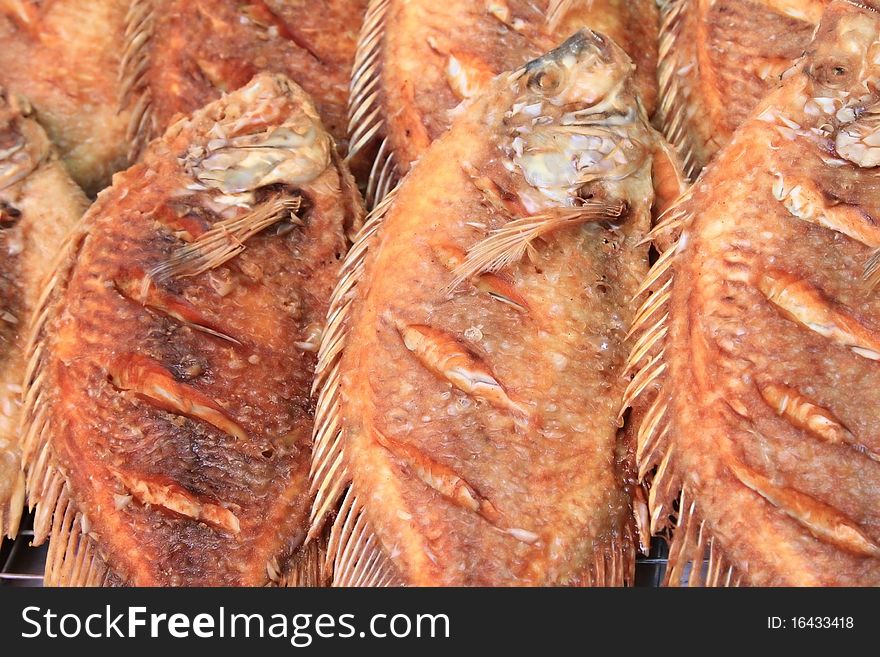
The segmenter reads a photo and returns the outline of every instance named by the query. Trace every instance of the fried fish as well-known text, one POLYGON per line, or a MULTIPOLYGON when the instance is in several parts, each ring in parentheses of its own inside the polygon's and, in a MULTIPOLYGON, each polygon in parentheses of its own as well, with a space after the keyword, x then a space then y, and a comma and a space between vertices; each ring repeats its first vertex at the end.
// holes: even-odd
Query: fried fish
POLYGON ((128 0, 0 0, 0 86, 27 98, 34 109, 36 117, 58 149, 73 179, 92 196, 108 184, 113 173, 127 165, 125 138, 128 117, 126 112, 118 113, 118 76, 128 0))
POLYGON ((425 151, 426 147, 450 127, 450 111, 462 101, 479 96, 496 74, 513 69, 558 45, 578 28, 588 27, 606 34, 624 47, 636 64, 639 95, 650 116, 657 97, 656 81, 658 13, 654 0, 453 0, 438 2, 427 0, 371 0, 359 43, 352 77, 349 122, 352 157, 364 151, 377 154, 367 187, 368 207, 378 201, 425 151))
POLYGON ((239 88, 261 70, 285 74, 311 95, 328 130, 335 137, 344 153, 346 146, 346 112, 349 78, 355 54, 356 42, 368 0, 327 0, 317 3, 307 0, 132 0, 127 22, 121 77, 122 106, 131 111, 128 137, 133 161, 151 139, 161 134, 178 113, 187 114, 226 92, 239 88))
POLYGON ((0 89, 0 541, 4 534, 11 538, 15 537, 24 503, 25 483, 21 470, 18 431, 22 381, 25 367, 25 329, 30 315, 38 303, 41 281, 46 275, 66 235, 87 208, 87 200, 80 189, 71 180, 41 127, 30 118, 31 107, 0 89))
POLYGON ((313 407, 309 393, 321 329, 350 230, 358 228, 362 214, 358 193, 312 103, 301 89, 281 75, 260 74, 245 86, 176 123, 146 150, 142 162, 115 176, 113 186, 101 194, 72 235, 47 288, 32 332, 24 407, 23 450, 30 502, 37 505, 34 543, 39 544, 51 535, 46 584, 259 585, 279 579, 290 568, 294 584, 313 581, 316 550, 299 550, 306 533, 309 507, 308 483, 313 407))
POLYGON ((805 50, 829 0, 661 0, 660 56, 659 65, 660 97, 658 119, 667 137, 679 150, 689 175, 697 174, 730 139, 734 131, 763 97, 779 83, 781 76, 805 50))
POLYGON ((880 19, 880 2, 832 1, 806 54, 786 76, 783 85, 766 97, 657 229, 657 235, 681 232, 677 241, 663 253, 642 288, 650 292, 637 316, 638 345, 629 362, 638 372, 627 395, 650 405, 638 430, 637 453, 641 475, 651 482, 649 501, 654 532, 674 529, 667 580, 709 585, 880 585, 880 380, 880 299, 873 287, 880 236, 880 19))
POLYGON ((619 585, 632 579, 635 547, 630 452, 619 434, 618 409, 626 384, 621 375, 626 357, 625 336, 633 315, 632 296, 649 269, 646 235, 651 225, 652 205, 682 191, 671 149, 651 127, 637 98, 633 64, 624 51, 605 36, 582 30, 554 51, 492 81, 372 214, 345 262, 333 300, 315 377, 319 391, 312 476, 316 495, 311 533, 316 535, 348 489, 332 527, 329 556, 336 584, 479 585, 619 585))

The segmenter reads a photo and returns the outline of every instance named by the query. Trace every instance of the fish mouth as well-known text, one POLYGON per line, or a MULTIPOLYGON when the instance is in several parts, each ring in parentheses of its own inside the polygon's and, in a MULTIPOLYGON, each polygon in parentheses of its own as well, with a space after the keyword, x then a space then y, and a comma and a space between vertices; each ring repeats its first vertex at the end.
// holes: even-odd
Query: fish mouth
POLYGON ((523 68, 525 73, 531 73, 543 68, 549 63, 559 64, 570 58, 577 60, 587 53, 605 57, 609 55, 608 43, 605 37, 592 30, 584 28, 575 33, 560 45, 547 53, 527 63, 523 68))

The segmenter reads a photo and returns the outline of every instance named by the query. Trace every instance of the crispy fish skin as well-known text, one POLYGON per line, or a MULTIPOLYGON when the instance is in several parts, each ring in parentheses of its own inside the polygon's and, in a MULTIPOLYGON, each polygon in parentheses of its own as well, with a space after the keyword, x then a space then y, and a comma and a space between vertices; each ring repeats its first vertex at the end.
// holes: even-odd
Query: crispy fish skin
POLYGON ((651 407, 638 432, 637 451, 641 474, 652 481, 649 501, 654 532, 669 527, 675 498, 682 491, 667 577, 675 585, 683 579, 687 564, 711 560, 706 581, 695 567, 690 583, 765 585, 877 585, 880 581, 880 407, 876 393, 880 380, 880 300, 862 274, 879 244, 880 184, 877 171, 880 62, 880 4, 840 2, 831 3, 807 52, 778 89, 764 100, 657 230, 683 226, 679 240, 660 259, 644 285, 654 291, 646 299, 636 327, 643 350, 630 360, 638 370, 631 392, 651 407))
POLYGON ((42 128, 31 118, 31 107, 0 89, 0 534, 13 538, 16 534, 24 503, 25 481, 21 471, 18 432, 22 382, 25 366, 25 329, 30 315, 38 303, 41 281, 49 272, 52 261, 65 236, 86 209, 87 200, 80 189, 71 181, 42 128))
POLYGON ((345 152, 346 141, 346 111, 349 77, 354 58, 357 37, 368 0, 326 0, 317 4, 308 0, 132 0, 126 36, 126 56, 123 68, 123 105, 133 111, 128 137, 134 159, 151 139, 161 134, 178 113, 186 114, 217 98, 221 93, 239 88, 261 70, 285 74, 311 95, 327 128, 345 152))
POLYGON ((451 123, 450 111, 465 99, 477 97, 495 75, 513 69, 555 47, 580 27, 589 27, 611 37, 624 48, 638 65, 637 79, 639 95, 650 116, 657 98, 656 80, 658 13, 654 0, 454 0, 439 3, 426 0, 371 0, 361 37, 353 76, 350 113, 351 151, 356 154, 365 149, 378 148, 378 157, 369 186, 368 201, 381 198, 451 123))
POLYGON ((606 37, 583 30, 553 52, 493 81, 426 153, 395 192, 375 210, 345 262, 315 372, 319 395, 313 468, 315 499, 312 532, 318 532, 339 494, 351 484, 332 529, 329 550, 336 585, 367 584, 448 585, 532 585, 619 584, 631 580, 635 547, 627 446, 620 438, 617 412, 624 390, 625 337, 634 309, 630 302, 648 267, 647 235, 655 196, 652 169, 672 151, 651 127, 636 100, 633 65, 623 50, 606 37))
POLYGON ((309 394, 318 340, 349 230, 359 225, 362 211, 356 189, 307 95, 284 76, 261 74, 243 87, 175 124, 148 148, 142 162, 115 177, 113 186, 101 194, 71 238, 33 332, 32 368, 26 393, 24 451, 30 500, 37 503, 35 543, 52 533, 45 577, 48 584, 217 585, 260 585, 279 578, 306 534, 309 507, 308 476, 313 409, 309 394))
POLYGON ((664 0, 661 4, 660 61, 659 65, 660 97, 658 119, 667 137, 679 150, 689 173, 696 175, 730 139, 733 133, 763 97, 779 83, 781 76, 804 51, 829 0, 664 0))
POLYGON ((58 149, 72 177, 88 194, 93 195, 108 184, 113 173, 127 166, 125 136, 128 117, 126 112, 118 112, 118 76, 128 0, 0 0, 0 86, 27 98, 35 110, 36 117, 58 149))

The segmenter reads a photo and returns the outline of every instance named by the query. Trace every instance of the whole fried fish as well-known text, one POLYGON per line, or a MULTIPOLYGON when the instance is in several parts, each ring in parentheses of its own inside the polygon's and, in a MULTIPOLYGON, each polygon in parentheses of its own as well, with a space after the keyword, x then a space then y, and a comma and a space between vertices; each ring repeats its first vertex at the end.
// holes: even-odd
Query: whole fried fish
POLYGON ((239 88, 260 71, 284 73, 311 95, 327 128, 345 152, 348 84, 355 53, 356 41, 368 0, 327 0, 317 3, 307 0, 132 0, 127 23, 122 70, 122 106, 132 111, 128 136, 133 161, 151 139, 161 134, 178 113, 189 113, 226 92, 239 88))
POLYGON ((493 80, 374 212, 345 262, 319 356, 316 385, 320 390, 315 426, 313 535, 318 532, 344 490, 351 484, 331 531, 330 552, 336 584, 487 585, 619 584, 631 580, 634 556, 633 517, 628 445, 619 438, 618 406, 624 391, 625 336, 633 313, 632 296, 648 269, 647 233, 658 186, 664 197, 682 190, 670 149, 649 124, 637 98, 633 64, 619 46, 600 34, 582 30, 551 53, 493 80))
POLYGON ((779 84, 780 77, 805 50, 829 0, 662 0, 659 73, 660 87, 659 120, 667 137, 679 150, 689 175, 697 174, 730 139, 734 131, 767 93, 779 84))
POLYGON ((36 117, 58 149, 73 179, 92 196, 108 184, 113 173, 127 165, 125 137, 128 117, 126 112, 118 113, 118 76, 128 0, 0 0, 0 85, 27 98, 35 110, 36 117))
POLYGON ((367 205, 375 204, 450 125, 450 111, 462 101, 479 96, 496 74, 513 69, 555 47, 581 26, 603 32, 623 46, 636 63, 638 92, 649 115, 653 112, 657 94, 656 80, 658 13, 654 0, 450 0, 441 3, 431 0, 371 0, 360 38, 351 87, 349 126, 352 158, 364 150, 377 152, 367 188, 367 205))
POLYGON ((316 551, 295 554, 306 534, 309 504, 308 483, 313 407, 309 394, 319 337, 349 231, 361 222, 357 191, 307 95, 284 76, 260 74, 243 87, 175 124, 148 148, 141 163, 116 176, 76 229, 46 292, 33 332, 25 407, 24 451, 30 501, 37 504, 34 532, 37 545, 51 533, 46 584, 255 585, 278 579, 290 558, 295 583, 308 582, 316 551))
POLYGON ((683 579, 691 562, 690 583, 766 585, 880 585, 880 306, 880 298, 862 273, 872 274, 880 241, 880 18, 880 3, 832 1, 804 58, 786 76, 784 85, 766 98, 658 228, 660 234, 682 230, 677 243, 664 252, 643 287, 652 290, 637 316, 638 346, 630 361, 638 370, 627 398, 640 394, 650 406, 639 429, 637 454, 642 476, 652 479, 649 500, 654 531, 666 529, 681 491, 667 577, 674 584, 683 579), (708 573, 699 567, 708 558, 708 573))
POLYGON ((22 380, 24 376, 25 329, 30 315, 38 302, 41 281, 46 275, 65 236, 86 209, 87 201, 80 189, 71 181, 42 128, 30 118, 31 107, 0 89, 0 541, 4 534, 11 538, 15 537, 24 503, 25 483, 21 470, 18 431, 22 380))

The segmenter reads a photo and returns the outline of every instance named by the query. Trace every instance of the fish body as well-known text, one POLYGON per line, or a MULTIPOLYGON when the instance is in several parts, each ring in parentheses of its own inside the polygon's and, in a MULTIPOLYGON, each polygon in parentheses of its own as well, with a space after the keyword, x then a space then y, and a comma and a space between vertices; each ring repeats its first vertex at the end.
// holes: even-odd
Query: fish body
POLYGON ((709 560, 708 572, 691 569, 690 583, 765 585, 877 585, 880 581, 880 406, 876 392, 880 379, 880 300, 873 288, 874 254, 880 245, 880 178, 878 174, 880 3, 831 2, 805 55, 756 109, 658 228, 658 234, 680 231, 680 238, 663 253, 644 286, 649 289, 635 331, 644 348, 630 359, 637 373, 632 390, 649 409, 638 431, 637 452, 641 474, 649 481, 653 530, 674 529, 668 578, 672 584, 686 579, 687 566, 709 560))
POLYGON ((346 140, 345 122, 349 76, 354 58, 356 40, 368 0, 329 0, 317 4, 306 0, 261 0, 242 2, 235 0, 132 0, 128 16, 122 73, 121 105, 131 112, 128 136, 133 159, 153 137, 161 134, 178 114, 187 114, 227 92, 241 87, 261 70, 286 74, 313 98, 325 125, 344 151, 346 140))
POLYGON ((622 49, 603 36, 583 30, 552 52, 494 80, 427 151, 400 185, 373 213, 343 266, 319 357, 316 386, 319 390, 313 472, 316 497, 312 533, 317 533, 348 486, 332 530, 329 551, 335 584, 480 585, 545 585, 616 584, 631 580, 635 549, 628 446, 620 437, 616 407, 624 392, 625 335, 634 310, 630 300, 648 267, 647 233, 656 196, 653 171, 669 164, 669 148, 650 126, 636 98, 634 67, 622 49))
POLYGON ((113 173, 127 165, 126 130, 129 114, 118 111, 118 78, 128 0, 54 0, 50 2, 30 0, 1 0, 0 6, 0 85, 26 98, 35 110, 35 115, 59 151, 74 180, 92 196, 108 184, 113 173))
POLYGON ((47 584, 218 585, 259 585, 304 572, 317 553, 299 550, 308 523, 308 477, 313 407, 309 394, 318 341, 340 261, 347 247, 346 232, 360 224, 359 196, 307 94, 283 76, 260 74, 246 85, 176 123, 146 150, 142 162, 115 177, 113 186, 101 194, 70 239, 33 325, 25 409, 24 450, 30 500, 36 504, 35 543, 51 538, 46 573, 47 584))
POLYGON ((660 97, 658 118, 667 137, 678 148, 690 174, 697 174, 729 140, 736 129, 763 97, 778 84, 783 73, 802 55, 829 0, 664 0, 661 4, 660 61, 659 65, 660 97))
POLYGON ((607 35, 623 46, 637 64, 637 82, 640 97, 649 115, 653 112, 657 94, 656 79, 658 12, 652 0, 555 0, 536 2, 521 0, 456 0, 440 3, 423 0, 371 0, 360 39, 352 81, 350 114, 351 152, 376 151, 377 156, 368 186, 368 203, 378 201, 440 135, 451 125, 450 111, 463 101, 479 96, 495 75, 515 68, 553 48, 581 27, 589 27, 607 35))
POLYGON ((24 378, 26 329, 30 315, 38 304, 42 280, 46 275, 65 236, 86 209, 87 201, 80 189, 72 182, 42 128, 33 120, 31 108, 24 102, 0 90, 0 536, 15 537, 24 503, 24 477, 21 471, 18 431, 22 384, 24 378))

